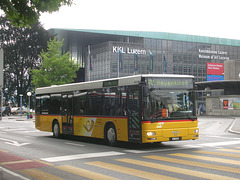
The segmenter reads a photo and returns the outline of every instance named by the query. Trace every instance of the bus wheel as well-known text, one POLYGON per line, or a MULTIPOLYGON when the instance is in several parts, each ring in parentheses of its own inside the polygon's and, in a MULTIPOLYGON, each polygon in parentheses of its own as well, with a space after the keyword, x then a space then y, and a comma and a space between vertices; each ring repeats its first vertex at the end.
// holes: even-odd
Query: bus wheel
POLYGON ((59 125, 57 121, 55 121, 53 125, 53 137, 60 138, 60 130, 59 125))
POLYGON ((106 134, 105 137, 108 144, 112 146, 116 145, 117 141, 117 136, 116 131, 114 125, 110 124, 107 128, 106 130, 106 134))

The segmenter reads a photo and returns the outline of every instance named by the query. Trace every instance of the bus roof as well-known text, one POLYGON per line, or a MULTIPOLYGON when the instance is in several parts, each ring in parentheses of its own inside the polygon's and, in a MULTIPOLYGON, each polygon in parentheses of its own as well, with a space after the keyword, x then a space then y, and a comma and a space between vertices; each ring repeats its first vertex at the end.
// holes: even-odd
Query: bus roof
POLYGON ((122 86, 135 85, 139 84, 141 81, 142 77, 147 77, 149 78, 153 77, 166 78, 194 78, 194 76, 188 75, 165 74, 164 74, 141 74, 143 75, 138 75, 128 76, 116 78, 107 79, 92 81, 85 82, 73 83, 61 85, 54 85, 47 87, 36 88, 36 94, 46 94, 59 93, 75 91, 82 90, 92 89, 96 89, 106 87, 122 86))

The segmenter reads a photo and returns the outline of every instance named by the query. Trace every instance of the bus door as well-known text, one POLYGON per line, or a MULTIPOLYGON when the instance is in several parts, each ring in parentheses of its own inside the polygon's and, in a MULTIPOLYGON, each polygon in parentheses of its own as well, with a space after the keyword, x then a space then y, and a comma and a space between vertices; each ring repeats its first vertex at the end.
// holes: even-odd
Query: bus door
POLYGON ((140 93, 139 88, 135 87, 136 88, 130 88, 128 89, 127 102, 127 109, 128 115, 127 113, 128 119, 128 136, 129 142, 141 142, 141 127, 140 104, 139 106, 140 100, 140 93))
POLYGON ((73 126, 74 117, 73 114, 73 95, 71 94, 62 94, 62 122, 63 134, 73 134, 74 127, 73 126))

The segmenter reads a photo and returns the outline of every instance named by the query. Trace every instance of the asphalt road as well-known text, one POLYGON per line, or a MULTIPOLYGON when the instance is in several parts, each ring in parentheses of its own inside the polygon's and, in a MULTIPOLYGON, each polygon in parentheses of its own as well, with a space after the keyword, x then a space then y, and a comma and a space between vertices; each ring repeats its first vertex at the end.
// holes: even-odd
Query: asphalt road
POLYGON ((193 141, 187 141, 165 142, 161 144, 154 144, 140 145, 125 143, 119 143, 117 147, 106 146, 104 141, 100 140, 68 136, 63 139, 56 139, 52 137, 52 133, 42 132, 35 129, 33 119, 27 120, 26 117, 17 118, 9 116, 3 118, 0 122, 0 168, 0 180, 19 179, 66 179, 70 180, 81 179, 229 179, 240 179, 240 135, 229 133, 228 131, 235 119, 230 117, 229 118, 213 117, 199 117, 200 139, 193 141))

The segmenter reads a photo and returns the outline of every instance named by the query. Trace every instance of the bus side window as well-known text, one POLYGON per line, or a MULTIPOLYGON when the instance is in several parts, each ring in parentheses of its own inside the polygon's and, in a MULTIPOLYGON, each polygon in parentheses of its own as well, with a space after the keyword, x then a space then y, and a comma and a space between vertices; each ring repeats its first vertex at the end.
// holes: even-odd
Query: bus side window
POLYGON ((74 103, 77 108, 77 112, 75 111, 78 115, 85 115, 86 113, 86 108, 85 110, 86 106, 85 104, 86 102, 86 98, 85 100, 86 96, 82 96, 77 98, 77 102, 75 103, 74 103))
POLYGON ((127 113, 126 104, 126 88, 124 87, 122 87, 120 93, 121 91, 121 95, 120 102, 121 100, 120 104, 121 110, 121 114, 119 115, 125 116, 127 115, 126 111, 127 113))
POLYGON ((113 116, 118 115, 122 115, 123 110, 122 112, 121 97, 121 89, 119 88, 107 88, 103 90, 103 115, 108 115, 113 116))
POLYGON ((58 114, 60 113, 61 101, 61 94, 52 94, 51 96, 49 108, 49 114, 58 114))
POLYGON ((40 114, 41 104, 41 97, 40 96, 36 96, 36 111, 35 109, 36 113, 36 114, 40 114))
POLYGON ((50 96, 48 95, 43 95, 41 98, 41 102, 40 105, 41 103, 40 107, 41 105, 41 110, 40 114, 48 114, 48 108, 50 104, 50 96))
POLYGON ((74 107, 74 115, 86 115, 86 104, 87 92, 79 92, 81 93, 74 94, 74 104, 73 109, 74 107))
POLYGON ((108 89, 103 89, 103 115, 110 115, 111 107, 111 97, 112 95, 110 91, 110 88, 106 88, 108 89))
POLYGON ((89 102, 89 106, 88 110, 90 111, 89 114, 90 115, 102 115, 103 103, 102 91, 100 90, 95 90, 88 92, 88 93, 90 100, 89 102))

